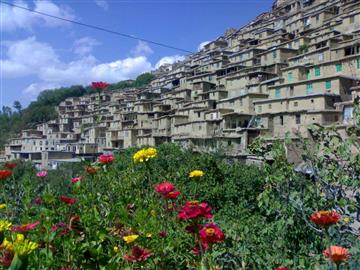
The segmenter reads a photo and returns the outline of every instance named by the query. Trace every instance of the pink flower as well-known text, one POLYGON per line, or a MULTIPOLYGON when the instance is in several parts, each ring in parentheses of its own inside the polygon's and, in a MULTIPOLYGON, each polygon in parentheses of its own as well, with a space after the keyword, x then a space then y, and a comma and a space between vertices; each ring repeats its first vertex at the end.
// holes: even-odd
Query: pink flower
POLYGON ((63 222, 60 222, 55 224, 51 227, 50 232, 54 232, 61 228, 63 228, 67 226, 67 224, 63 222))
POLYGON ((180 210, 177 216, 182 220, 191 219, 195 219, 201 217, 208 218, 212 218, 211 207, 206 203, 200 203, 197 201, 189 201, 185 203, 185 204, 180 210))
POLYGON ((201 230, 200 229, 199 235, 202 242, 205 243, 210 244, 223 242, 225 238, 225 236, 222 230, 216 225, 212 223, 208 224, 205 224, 201 230))
POLYGON ((36 176, 42 178, 46 177, 48 174, 48 172, 44 170, 42 171, 40 171, 36 173, 36 176))
POLYGON ((64 197, 63 195, 59 197, 60 201, 61 201, 69 205, 71 205, 75 204, 76 200, 77 199, 73 198, 65 196, 64 197))
POLYGON ((73 183, 77 183, 77 182, 81 181, 82 177, 79 176, 79 177, 72 178, 71 182, 73 183))
POLYGON ((99 163, 104 164, 108 164, 112 163, 115 159, 115 158, 113 154, 104 154, 100 155, 98 159, 99 163))
POLYGON ((175 190, 175 186, 172 183, 168 182, 164 182, 157 184, 155 187, 155 191, 160 194, 165 195, 166 195, 170 192, 172 192, 175 190))
POLYGON ((130 254, 127 254, 124 256, 124 260, 130 262, 139 262, 146 261, 148 258, 149 257, 153 255, 153 254, 150 250, 141 248, 137 245, 134 245, 132 249, 130 254))
POLYGON ((40 223, 40 221, 36 221, 38 222, 32 223, 16 226, 12 226, 11 230, 14 232, 21 232, 23 233, 28 232, 36 228, 40 223))
POLYGON ((290 270, 288 268, 284 267, 277 267, 279 268, 275 268, 275 270, 290 270))

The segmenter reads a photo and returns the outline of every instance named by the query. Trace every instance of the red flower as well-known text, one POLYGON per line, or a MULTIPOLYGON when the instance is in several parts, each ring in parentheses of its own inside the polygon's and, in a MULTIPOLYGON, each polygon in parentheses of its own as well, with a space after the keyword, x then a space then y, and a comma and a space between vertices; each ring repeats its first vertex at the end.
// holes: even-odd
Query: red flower
POLYGON ((189 201, 185 203, 185 204, 180 210, 178 214, 178 217, 182 220, 189 219, 193 219, 201 217, 208 218, 212 218, 211 209, 211 207, 206 203, 200 203, 197 201, 189 201))
POLYGON ((73 183, 77 183, 77 182, 81 181, 82 177, 79 176, 79 177, 72 178, 71 182, 73 183))
POLYGON ((0 170, 0 180, 4 180, 13 174, 12 173, 12 172, 8 170, 0 170))
POLYGON ((340 264, 340 263, 345 261, 350 255, 348 249, 338 246, 331 246, 331 247, 326 249, 323 253, 326 258, 328 258, 336 264, 340 264))
POLYGON ((19 232, 23 233, 28 232, 36 228, 40 223, 40 221, 37 221, 37 222, 30 224, 32 223, 16 226, 12 226, 11 230, 14 232, 19 232))
POLYGON ((157 184, 155 187, 155 191, 160 194, 165 195, 166 195, 170 192, 172 192, 176 189, 174 185, 169 182, 164 182, 157 184))
POLYGON ((113 154, 103 154, 101 155, 100 155, 98 159, 99 163, 104 164, 109 164, 113 162, 115 158, 113 154))
POLYGON ((318 225, 326 227, 337 223, 340 219, 341 218, 340 214, 335 211, 319 211, 314 213, 310 216, 310 220, 314 223, 318 225))
POLYGON ((14 253, 8 250, 5 250, 0 258, 0 264, 6 267, 10 266, 14 256, 14 253))
MULTIPOLYGON (((198 256, 198 254, 199 256, 201 252, 199 242, 198 243, 197 241, 195 246, 192 250, 192 252, 193 254, 198 256)), ((208 245, 207 243, 203 243, 202 241, 201 246, 202 252, 204 252, 208 249, 208 245)))
POLYGON ((166 238, 167 236, 167 232, 165 231, 160 231, 159 233, 159 237, 162 238, 166 238))
POLYGON ((212 223, 208 224, 207 224, 200 230, 199 235, 200 238, 203 243, 207 243, 210 244, 223 242, 225 238, 225 236, 222 230, 216 225, 212 223))
POLYGON ((198 224, 197 230, 196 231, 196 226, 194 225, 187 225, 185 228, 186 231, 191 234, 195 234, 203 228, 203 225, 202 224, 198 224))
POLYGON ((279 268, 275 268, 275 270, 290 270, 288 268, 284 267, 277 267, 279 268))
POLYGON ((175 192, 170 192, 167 194, 166 195, 164 198, 166 199, 170 199, 171 200, 175 199, 180 196, 181 192, 177 191, 173 191, 175 192))
POLYGON ((63 222, 60 222, 55 224, 51 227, 50 232, 54 232, 58 230, 59 229, 63 228, 67 226, 67 224, 63 222))
POLYGON ((69 205, 71 205, 75 204, 76 200, 77 199, 65 196, 61 196, 59 197, 60 201, 61 201, 69 205))
POLYGON ((15 162, 8 162, 4 164, 5 167, 9 169, 12 169, 16 167, 17 165, 17 163, 15 162))
POLYGON ((103 90, 109 86, 111 85, 105 82, 99 81, 101 82, 92 82, 91 87, 96 90, 103 90))
POLYGON ((97 173, 97 168, 89 166, 88 165, 85 169, 85 170, 88 174, 93 175, 97 173))
POLYGON ((124 256, 124 260, 130 262, 137 262, 146 261, 148 257, 152 256, 153 254, 150 250, 144 249, 138 246, 139 245, 134 245, 132 249, 131 250, 131 254, 127 254, 124 256))

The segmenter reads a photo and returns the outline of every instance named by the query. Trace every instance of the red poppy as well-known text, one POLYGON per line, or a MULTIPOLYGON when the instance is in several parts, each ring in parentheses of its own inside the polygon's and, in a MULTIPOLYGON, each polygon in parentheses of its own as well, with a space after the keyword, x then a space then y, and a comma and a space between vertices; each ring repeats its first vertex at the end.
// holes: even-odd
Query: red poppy
POLYGON ((153 254, 150 250, 142 248, 135 244, 131 250, 131 254, 127 254, 124 256, 124 260, 130 262, 137 262, 146 261, 148 258, 149 257, 153 255, 153 254))
POLYGON ((348 249, 338 246, 331 246, 331 247, 326 249, 323 253, 326 258, 328 258, 336 264, 340 264, 340 263, 345 261, 350 255, 348 249))
POLYGON ((340 214, 335 211, 319 211, 314 213, 310 216, 310 220, 314 223, 321 226, 329 226, 335 224, 339 221, 341 217, 340 214))
POLYGON ((98 159, 99 163, 104 164, 109 164, 113 162, 115 158, 113 154, 103 154, 101 155, 100 155, 98 159))
POLYGON ((172 192, 176 189, 174 185, 169 182, 164 182, 157 184, 155 187, 155 191, 160 194, 165 195, 166 195, 170 192, 172 192))
POLYGON ((0 180, 4 180, 13 174, 12 173, 12 172, 8 170, 0 170, 0 180))
POLYGON ((96 90, 103 90, 109 86, 111 85, 105 82, 99 81, 101 82, 92 82, 91 87, 96 90))
POLYGON ((207 224, 200 230, 199 235, 200 238, 203 243, 207 243, 210 244, 223 242, 225 238, 225 236, 222 230, 216 225, 212 223, 208 224, 207 224))
POLYGON ((12 169, 16 167, 17 165, 17 163, 15 162, 8 162, 4 164, 5 167, 9 169, 12 169))
POLYGON ((0 264, 6 267, 10 266, 14 256, 14 253, 12 251, 6 250, 5 250, 0 258, 0 264))
POLYGON ((185 204, 180 210, 177 216, 181 219, 179 220, 193 219, 201 217, 208 218, 212 218, 211 209, 211 207, 206 203, 200 203, 197 201, 189 201, 185 203, 185 204))
POLYGON ((38 222, 32 223, 16 226, 12 226, 11 230, 14 232, 18 232, 25 233, 30 231, 36 228, 40 223, 40 221, 36 221, 38 222))
POLYGON ((69 205, 71 205, 75 204, 76 200, 77 199, 73 198, 65 196, 64 197, 63 195, 59 197, 60 201, 61 201, 69 205))
POLYGON ((85 170, 88 174, 93 175, 97 173, 97 168, 89 166, 88 165, 85 169, 85 170))

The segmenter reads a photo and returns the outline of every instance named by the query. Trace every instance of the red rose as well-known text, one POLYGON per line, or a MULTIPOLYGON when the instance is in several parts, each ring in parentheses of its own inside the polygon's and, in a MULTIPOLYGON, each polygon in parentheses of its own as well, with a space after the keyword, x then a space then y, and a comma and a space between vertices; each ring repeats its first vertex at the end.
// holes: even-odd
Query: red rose
POLYGON ((4 180, 13 174, 12 173, 12 172, 8 170, 0 170, 0 180, 4 180))
POLYGON ((189 201, 185 203, 185 204, 180 210, 178 214, 178 217, 182 220, 189 219, 193 219, 201 217, 208 218, 212 218, 211 209, 211 207, 206 203, 200 203, 197 201, 189 201))
POLYGON ((96 90, 103 90, 109 86, 111 85, 105 82, 99 81, 101 82, 92 82, 91 87, 96 90))

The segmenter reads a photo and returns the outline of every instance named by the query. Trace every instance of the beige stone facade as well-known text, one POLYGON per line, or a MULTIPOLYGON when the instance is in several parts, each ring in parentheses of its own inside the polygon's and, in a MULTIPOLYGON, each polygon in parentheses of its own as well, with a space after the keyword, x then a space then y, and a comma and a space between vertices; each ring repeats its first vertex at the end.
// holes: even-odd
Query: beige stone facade
POLYGON ((67 99, 57 107, 59 118, 40 125, 34 130, 24 130, 19 138, 11 139, 6 147, 5 157, 9 159, 16 158, 25 158, 46 164, 46 157, 54 156, 60 159, 58 152, 69 158, 79 157, 88 158, 103 152, 139 145, 156 145, 166 142, 176 142, 200 151, 223 151, 230 155, 240 155, 246 152, 247 146, 259 135, 271 138, 282 138, 288 134, 292 137, 308 136, 307 126, 312 123, 341 126, 351 124, 353 103, 359 95, 360 61, 360 1, 350 0, 279 0, 274 2, 272 10, 260 15, 248 24, 238 30, 230 29, 222 36, 204 46, 201 50, 174 64, 167 64, 154 71, 155 79, 146 88, 109 91, 67 99))

